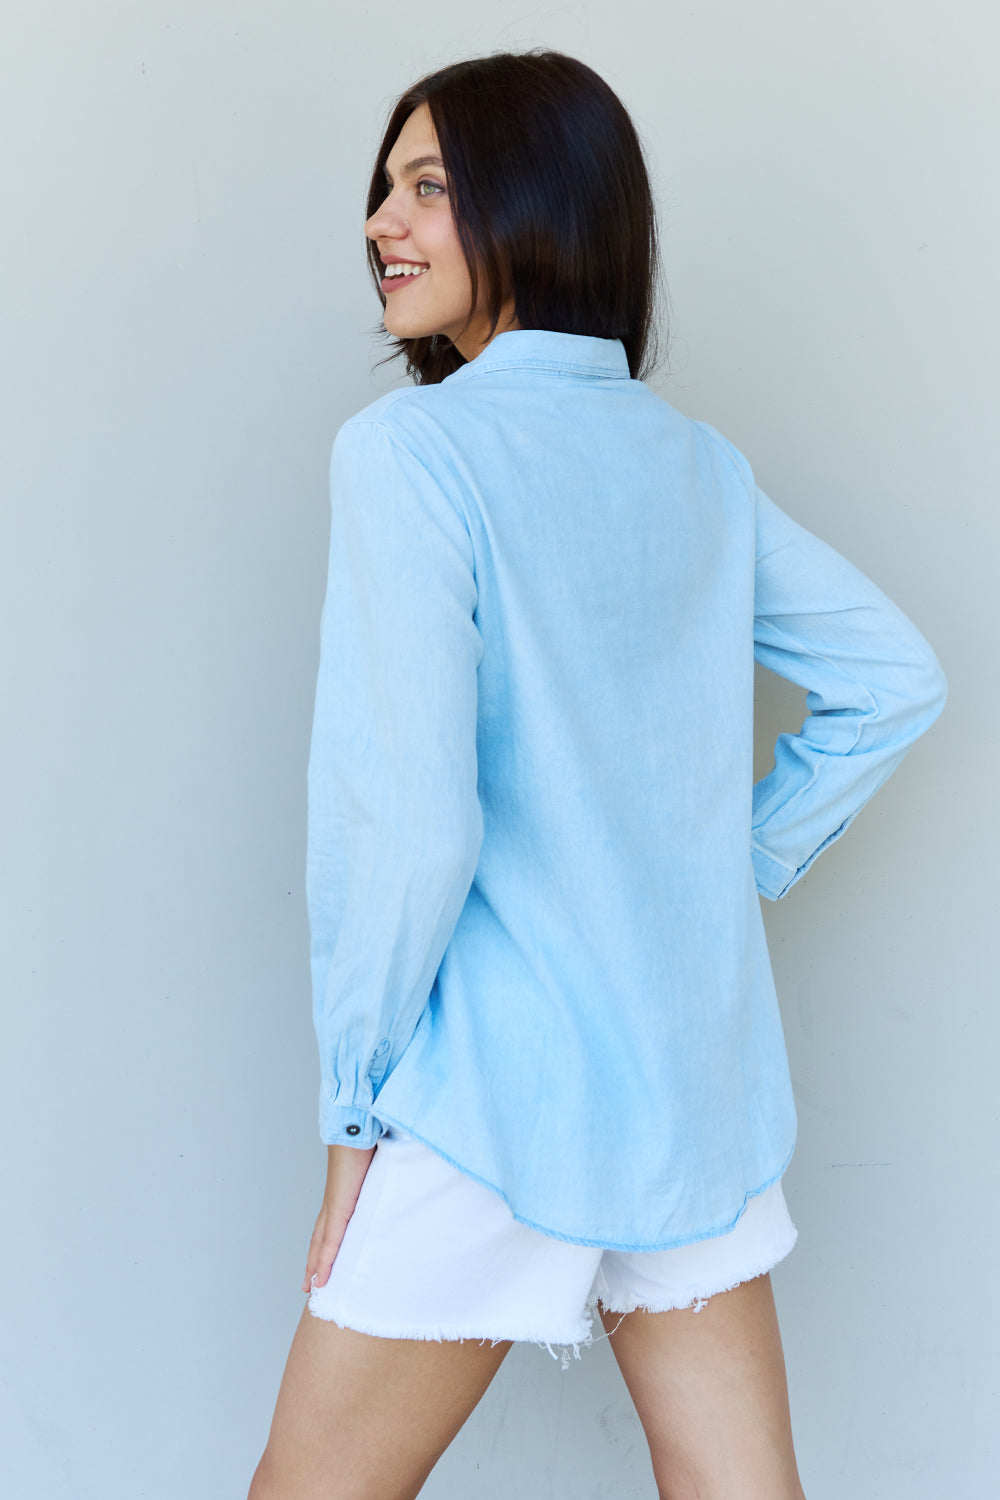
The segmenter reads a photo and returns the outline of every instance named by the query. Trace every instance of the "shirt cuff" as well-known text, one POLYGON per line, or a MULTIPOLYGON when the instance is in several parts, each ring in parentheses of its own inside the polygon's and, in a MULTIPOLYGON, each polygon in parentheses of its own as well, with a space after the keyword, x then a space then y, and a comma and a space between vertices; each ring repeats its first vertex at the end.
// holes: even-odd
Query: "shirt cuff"
POLYGON ((751 848, 751 855, 756 884, 759 894, 772 901, 776 901, 785 894, 797 878, 799 871, 790 869, 774 859, 754 844, 751 848))
POLYGON ((324 1144, 341 1144, 361 1148, 371 1148, 386 1131, 381 1121, 369 1111, 355 1106, 334 1105, 321 1097, 320 1106, 320 1135, 324 1144))

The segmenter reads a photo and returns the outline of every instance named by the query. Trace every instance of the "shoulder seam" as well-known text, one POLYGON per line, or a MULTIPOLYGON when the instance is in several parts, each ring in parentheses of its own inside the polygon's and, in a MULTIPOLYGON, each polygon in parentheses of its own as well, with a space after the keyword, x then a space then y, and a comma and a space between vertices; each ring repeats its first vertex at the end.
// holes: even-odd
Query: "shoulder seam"
POLYGON ((342 423, 334 443, 347 428, 358 429, 368 427, 382 431, 392 446, 400 450, 427 475, 436 486, 465 530, 473 556, 473 573, 476 574, 475 561, 475 547, 469 515, 462 497, 449 494, 447 487, 439 483, 435 475, 419 452, 406 440, 408 435, 399 432, 389 423, 378 417, 366 416, 364 409, 342 423))
POLYGON ((357 411, 345 418, 338 429, 354 425, 388 425, 383 418, 400 402, 416 396, 420 388, 415 385, 384 393, 357 411), (376 406, 381 408, 378 415, 370 415, 371 409, 376 406))
POLYGON ((734 474, 746 489, 753 499, 756 486, 752 468, 748 459, 715 428, 704 420, 692 419, 700 431, 704 433, 714 448, 721 452, 734 474), (736 459, 737 453, 745 468, 745 473, 736 459))

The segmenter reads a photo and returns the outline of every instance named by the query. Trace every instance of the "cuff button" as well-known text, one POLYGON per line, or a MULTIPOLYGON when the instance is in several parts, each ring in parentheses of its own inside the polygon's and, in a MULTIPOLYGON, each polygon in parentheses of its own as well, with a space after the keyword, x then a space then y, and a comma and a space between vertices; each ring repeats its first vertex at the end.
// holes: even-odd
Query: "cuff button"
POLYGON ((349 1135, 355 1135, 360 1134, 361 1127, 356 1124, 351 1124, 346 1127, 346 1133, 349 1135))

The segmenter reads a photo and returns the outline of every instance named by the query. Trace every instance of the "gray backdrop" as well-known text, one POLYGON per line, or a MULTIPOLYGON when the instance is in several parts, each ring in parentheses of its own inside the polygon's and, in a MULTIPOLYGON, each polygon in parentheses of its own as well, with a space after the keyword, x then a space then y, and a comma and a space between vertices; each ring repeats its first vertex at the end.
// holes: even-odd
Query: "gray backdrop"
MULTIPOLYGON (((995 964, 986 917, 996 906, 995 658, 998 20, 987 0, 715 0, 491 6, 483 19, 457 0, 347 7, 302 0, 6 0, 0 102, 4 164, 3 846, 5 953, 3 1284, 8 1303, 0 1483, 15 1500, 240 1500, 261 1450, 302 1295, 299 1282, 323 1180, 303 892, 305 769, 327 544, 326 462, 337 425, 401 377, 374 365, 379 308, 365 271, 361 225, 370 160, 392 97, 426 69, 499 47, 556 46, 595 65, 631 108, 655 169, 675 332, 670 367, 653 384, 682 409, 715 423, 745 451, 776 502, 851 558, 909 613, 939 653, 952 693, 944 715, 843 839, 766 918, 800 1106, 800 1142, 785 1185, 801 1241, 775 1275, 803 1478, 810 1500, 925 1500, 989 1494, 996 1475, 995 964)), ((648 1500, 655 1492, 642 1434, 605 1340, 564 1373, 540 1348, 518 1347, 426 1487, 430 1500, 648 1500)), ((760 755, 802 709, 799 692, 761 674, 760 755)))

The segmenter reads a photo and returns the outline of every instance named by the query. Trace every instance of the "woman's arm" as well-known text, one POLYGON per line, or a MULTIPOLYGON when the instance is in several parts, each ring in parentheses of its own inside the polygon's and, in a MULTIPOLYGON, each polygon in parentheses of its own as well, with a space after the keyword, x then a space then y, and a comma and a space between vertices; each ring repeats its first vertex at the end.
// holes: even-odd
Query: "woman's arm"
POLYGON ((913 742, 935 721, 948 694, 942 669, 928 643, 900 609, 853 565, 782 512, 763 492, 756 488, 755 660, 807 689, 808 716, 797 734, 781 734, 775 745, 775 768, 753 788, 752 853, 758 891, 772 901, 784 896, 823 851, 844 832, 858 812, 896 768, 913 742))
POLYGON ((384 1129, 372 1109, 375 1090, 406 1049, 425 1010, 434 978, 472 882, 482 837, 482 815, 476 788, 477 671, 483 644, 473 617, 477 600, 472 545, 463 519, 432 473, 385 423, 354 417, 338 431, 331 460, 332 531, 309 771, 307 893, 312 940, 313 1010, 321 1064, 320 1131, 324 1142, 370 1149, 384 1129))

